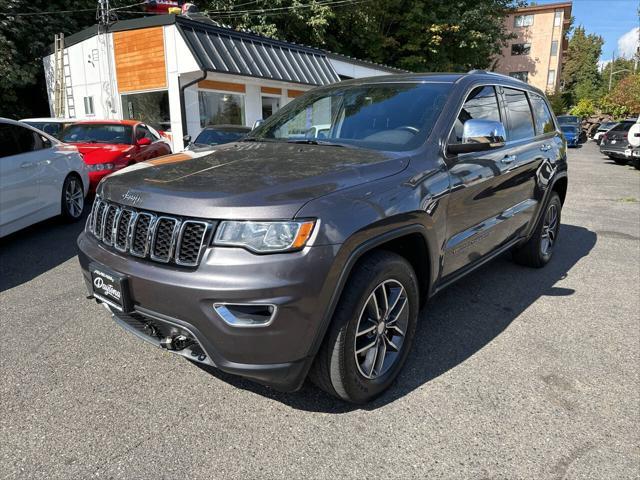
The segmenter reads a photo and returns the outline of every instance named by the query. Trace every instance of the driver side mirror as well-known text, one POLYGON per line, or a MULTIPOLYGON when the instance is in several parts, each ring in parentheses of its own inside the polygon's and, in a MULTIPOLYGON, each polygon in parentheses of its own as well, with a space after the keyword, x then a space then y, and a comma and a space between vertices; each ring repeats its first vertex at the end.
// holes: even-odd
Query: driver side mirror
POLYGON ((476 119, 470 119, 465 122, 463 126, 462 143, 449 145, 447 149, 450 154, 458 154, 483 151, 504 147, 506 140, 506 133, 504 125, 500 122, 488 120, 476 119))
POLYGON ((255 129, 264 123, 264 119, 259 119, 255 121, 253 125, 252 130, 255 129))
POLYGON ((138 139, 136 143, 139 146, 147 146, 151 144, 152 143, 150 139, 146 137, 144 137, 139 139, 138 139))
POLYGON ((192 139, 191 135, 184 135, 183 138, 183 143, 185 147, 191 144, 191 139, 192 139))

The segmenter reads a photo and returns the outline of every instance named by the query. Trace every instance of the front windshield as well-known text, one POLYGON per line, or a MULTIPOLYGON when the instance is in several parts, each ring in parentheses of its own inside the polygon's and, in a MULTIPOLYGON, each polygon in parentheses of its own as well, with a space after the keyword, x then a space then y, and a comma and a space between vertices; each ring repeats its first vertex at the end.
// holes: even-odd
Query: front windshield
POLYGON ((95 143, 118 144, 132 144, 132 126, 128 125, 112 124, 76 124, 69 127, 63 132, 62 141, 68 143, 95 143))
POLYGON ((343 85, 309 92, 285 107, 248 135, 247 140, 327 144, 359 147, 378 150, 399 151, 416 148, 425 140, 443 107, 451 88, 451 84, 437 83, 384 83, 365 85, 343 85))
POLYGON ((205 129, 199 134, 193 144, 210 145, 216 145, 228 143, 236 141, 243 137, 248 132, 238 131, 227 131, 212 129, 205 129))

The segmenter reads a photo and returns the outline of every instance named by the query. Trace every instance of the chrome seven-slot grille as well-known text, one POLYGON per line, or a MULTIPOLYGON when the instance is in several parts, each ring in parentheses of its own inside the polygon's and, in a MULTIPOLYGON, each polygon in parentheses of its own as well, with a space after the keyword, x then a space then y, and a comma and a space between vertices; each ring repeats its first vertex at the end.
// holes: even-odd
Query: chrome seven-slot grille
POLYGON ((173 263, 183 266, 196 266, 216 223, 164 215, 140 210, 108 202, 96 197, 88 223, 88 229, 101 243, 118 251, 164 263, 173 263))

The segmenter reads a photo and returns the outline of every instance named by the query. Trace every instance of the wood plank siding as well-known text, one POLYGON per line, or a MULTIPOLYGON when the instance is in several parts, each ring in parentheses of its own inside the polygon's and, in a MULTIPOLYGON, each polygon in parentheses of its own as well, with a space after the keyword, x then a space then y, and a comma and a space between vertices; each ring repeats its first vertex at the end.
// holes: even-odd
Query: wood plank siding
POLYGON ((203 80, 197 83, 199 88, 216 90, 234 92, 245 93, 246 89, 244 84, 240 84, 228 82, 215 81, 211 80, 203 80))
POLYGON ((118 88, 121 93, 133 91, 167 88, 167 78, 164 47, 163 26, 150 28, 117 32, 113 32, 114 51, 118 88))

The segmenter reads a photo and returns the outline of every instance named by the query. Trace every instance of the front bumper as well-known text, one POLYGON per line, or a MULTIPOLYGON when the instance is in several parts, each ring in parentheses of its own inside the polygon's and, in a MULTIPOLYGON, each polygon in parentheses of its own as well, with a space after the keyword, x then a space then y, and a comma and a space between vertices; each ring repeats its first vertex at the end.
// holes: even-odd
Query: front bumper
MULTIPOLYGON (((91 288, 89 264, 95 262, 127 276, 134 311, 132 315, 114 314, 121 324, 128 321, 129 317, 190 332, 204 351, 207 359, 199 359, 197 354, 192 356, 194 360, 209 363, 224 371, 244 376, 283 390, 295 390, 302 385, 312 359, 314 342, 333 294, 339 272, 334 272, 334 262, 339 245, 308 247, 299 252, 267 255, 256 255, 239 248, 208 248, 198 268, 192 269, 164 265, 114 252, 99 244, 90 234, 82 233, 78 239, 80 263, 87 287, 91 288), (255 304, 270 304, 278 306, 275 316, 268 326, 244 328, 230 326, 214 310, 213 305, 218 303, 255 304)), ((145 338, 145 332, 140 331, 138 336, 153 343, 158 339, 145 338)))

